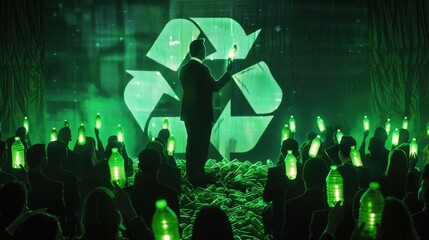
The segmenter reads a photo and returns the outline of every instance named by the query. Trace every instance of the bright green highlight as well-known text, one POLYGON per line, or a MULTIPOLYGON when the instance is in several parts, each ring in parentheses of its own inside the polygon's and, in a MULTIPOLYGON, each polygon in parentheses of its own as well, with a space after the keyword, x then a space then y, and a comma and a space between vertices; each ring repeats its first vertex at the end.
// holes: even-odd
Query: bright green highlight
POLYGON ((324 132, 326 131, 326 127, 323 119, 319 116, 317 116, 317 124, 320 132, 324 132))
POLYGON ((362 223, 365 222, 365 227, 362 233, 362 237, 370 237, 374 238, 377 234, 377 224, 381 224, 382 215, 384 207, 384 199, 379 189, 379 184, 376 182, 371 182, 370 186, 366 192, 362 196, 360 200, 360 205, 358 221, 358 226, 361 226, 362 223))
POLYGON ((296 121, 293 115, 291 115, 289 119, 289 124, 291 132, 294 133, 296 132, 296 121))
POLYGON ((165 118, 163 122, 162 128, 164 129, 168 129, 169 127, 169 122, 167 118, 165 118))
POLYGON ((385 129, 388 135, 389 133, 390 135, 391 127, 391 121, 392 120, 388 119, 387 120, 385 123, 385 129))
POLYGON ((118 142, 119 142, 123 143, 124 141, 124 131, 121 125, 119 124, 116 131, 117 136, 118 140, 118 142))
POLYGON ((50 133, 50 140, 51 142, 56 141, 58 140, 58 136, 56 128, 55 127, 53 128, 52 129, 50 133))
POLYGON ((290 134, 291 130, 290 130, 288 125, 287 124, 283 127, 282 132, 282 142, 290 137, 290 134))
POLYGON ((363 166, 360 154, 358 150, 353 146, 352 145, 350 153, 350 157, 354 166, 358 167, 362 167, 363 166))
POLYGON ((402 128, 404 129, 408 129, 408 118, 406 117, 405 116, 402 122, 402 128))
POLYGON ((410 153, 409 151, 410 157, 417 157, 418 151, 418 144, 416 140, 416 138, 413 138, 411 142, 410 143, 410 153))
POLYGON ((101 127, 101 117, 100 113, 97 113, 95 120, 95 125, 96 129, 100 129, 101 127))
POLYGON ((11 148, 12 152, 12 168, 15 169, 20 169, 20 165, 23 165, 25 168, 25 162, 24 147, 19 137, 15 137, 14 143, 13 143, 11 148))
POLYGON ((428 138, 429 136, 429 121, 426 126, 427 134, 428 138))
POLYGON ((338 144, 342 143, 341 142, 341 140, 344 135, 339 128, 338 130, 337 128, 336 139, 338 144))
POLYGON ((231 64, 234 59, 237 52, 237 44, 234 44, 230 51, 228 55, 227 65, 228 63, 228 65, 231 64))
POLYGON ((116 182, 121 188, 125 186, 126 180, 125 169, 124 164, 124 160, 120 154, 119 153, 117 148, 112 148, 112 152, 109 158, 108 163, 110 171, 110 174, 111 182, 116 182))
POLYGON ((314 138, 312 142, 310 147, 309 152, 310 157, 314 157, 313 158, 317 156, 321 145, 321 139, 319 135, 315 138, 314 138))
POLYGON ((398 128, 396 128, 393 133, 392 138, 392 144, 393 146, 397 146, 399 143, 399 132, 398 128))
POLYGON ((175 139, 173 135, 172 135, 168 138, 167 143, 167 152, 169 156, 173 156, 175 151, 176 140, 175 139))
POLYGON ((285 166, 286 176, 291 180, 292 180, 296 179, 297 173, 297 160, 293 153, 292 154, 292 150, 288 150, 285 159, 285 166))
POLYGON ((25 117, 23 122, 23 126, 24 126, 26 130, 26 134, 30 133, 29 132, 29 119, 26 117, 25 117))
POLYGON ((78 131, 78 144, 81 145, 85 145, 86 143, 86 131, 83 123, 82 123, 79 128, 78 131))
POLYGON ((326 179, 327 198, 327 202, 330 208, 335 206, 337 202, 340 202, 342 206, 344 201, 343 186, 343 179, 337 169, 337 166, 333 165, 332 165, 330 169, 330 171, 326 179))
POLYGON ((163 199, 159 199, 161 200, 156 201, 156 209, 152 219, 152 229, 155 239, 156 240, 180 240, 179 233, 178 219, 174 212, 167 206, 167 202, 163 199))
POLYGON ((363 126, 365 131, 368 131, 370 127, 369 120, 367 116, 364 116, 363 122, 363 126))
POLYGON ((64 127, 70 127, 70 125, 68 121, 69 120, 64 120, 64 127))

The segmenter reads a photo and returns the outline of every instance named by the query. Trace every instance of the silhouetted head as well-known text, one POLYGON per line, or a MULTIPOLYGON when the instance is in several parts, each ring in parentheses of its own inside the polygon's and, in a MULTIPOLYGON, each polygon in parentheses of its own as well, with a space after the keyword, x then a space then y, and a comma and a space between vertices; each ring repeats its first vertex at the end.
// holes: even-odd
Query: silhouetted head
POLYGON ((193 224, 192 240, 216 240, 220 239, 225 240, 233 240, 234 238, 232 229, 231 224, 226 213, 222 209, 217 206, 204 206, 198 213, 195 219, 194 226, 193 224))
POLYGON ((17 129, 15 133, 15 136, 20 137, 21 141, 22 140, 26 138, 26 128, 24 127, 21 127, 17 128, 17 129))
POLYGON ((333 126, 329 125, 326 128, 326 139, 324 143, 325 148, 327 148, 335 144, 336 143, 335 138, 336 131, 333 126))
POLYGON ((383 149, 384 148, 384 144, 382 139, 378 137, 372 137, 370 140, 369 144, 368 149, 371 154, 376 154, 380 153, 383 149))
POLYGON ((429 164, 426 164, 421 174, 420 181, 420 187, 418 191, 418 197, 419 201, 424 202, 426 207, 429 207, 429 164))
POLYGON ((355 195, 359 188, 359 180, 358 175, 355 168, 352 164, 345 162, 336 168, 341 175, 343 179, 343 185, 344 197, 346 200, 350 200, 352 201, 355 195))
POLYGON ((387 133, 386 130, 382 127, 377 127, 374 132, 374 137, 378 137, 382 140, 383 146, 386 141, 388 136, 387 137, 387 133))
POLYGON ((202 60, 205 58, 206 54, 205 45, 204 46, 205 39, 201 38, 198 39, 194 40, 193 40, 190 45, 189 48, 189 52, 191 57, 193 57, 198 58, 202 60))
POLYGON ((112 142, 118 142, 118 139, 116 135, 113 135, 109 137, 108 140, 108 144, 112 142))
POLYGON ((158 138, 165 140, 164 141, 164 142, 168 142, 167 141, 170 136, 170 131, 167 129, 161 129, 158 134, 158 138))
POLYGON ((138 155, 139 162, 138 166, 144 175, 157 175, 159 168, 160 170, 161 164, 161 160, 160 155, 158 151, 154 149, 144 149, 144 150, 140 152, 139 157, 138 155))
POLYGON ((113 142, 109 142, 106 147, 105 152, 105 157, 107 158, 111 155, 112 151, 113 148, 117 148, 119 151, 120 154, 123 146, 120 142, 116 141, 111 141, 113 142))
POLYGON ((314 140, 313 139, 317 137, 317 133, 313 131, 309 131, 306 135, 306 139, 308 143, 309 142, 312 143, 310 142, 314 140))
POLYGON ((67 145, 68 145, 68 144, 72 139, 71 131, 69 127, 64 127, 60 129, 58 133, 58 140, 62 142, 67 145))
POLYGON ((14 219, 18 217, 21 212, 24 211, 27 205, 27 191, 25 185, 17 181, 13 181, 0 185, 0 228, 3 229, 8 226, 14 219))
POLYGON ((408 239, 412 240, 414 239, 418 239, 409 210, 401 201, 396 198, 392 197, 387 197, 385 200, 384 209, 382 215, 381 223, 380 227, 381 233, 381 239, 408 239))
POLYGON ((66 162, 67 158, 67 145, 62 142, 58 141, 54 141, 49 143, 47 148, 48 162, 49 165, 61 166, 66 162))
POLYGON ((164 146, 160 143, 156 141, 151 141, 149 142, 148 142, 145 148, 146 149, 152 149, 156 150, 159 154, 161 159, 161 162, 165 162, 167 157, 166 155, 164 146))
POLYGON ((43 169, 46 164, 46 155, 45 144, 34 144, 36 145, 32 145, 28 150, 27 155, 27 162, 30 169, 38 167, 37 168, 43 169))
POLYGON ((400 130, 399 128, 399 140, 398 144, 407 143, 409 143, 409 131, 406 129, 401 128, 400 130))
POLYGON ((311 159, 307 160, 304 164, 302 176, 306 186, 306 189, 313 188, 324 188, 325 186, 325 180, 328 173, 328 169, 325 163, 322 159, 318 158, 309 158, 311 159))
POLYGON ((404 151, 397 149, 395 150, 394 150, 390 153, 389 158, 388 165, 386 171, 386 176, 391 179, 400 181, 405 179, 406 180, 407 179, 408 167, 407 157, 404 151))
POLYGON ((58 240, 63 239, 62 232, 59 222, 56 216, 45 213, 40 213, 42 214, 37 214, 29 218, 23 223, 19 226, 14 235, 14 239, 22 240, 29 239, 39 239, 54 240, 58 240))
POLYGON ((84 236, 92 234, 93 238, 91 239, 116 239, 117 237, 119 226, 121 221, 119 212, 115 204, 114 199, 114 194, 106 188, 100 187, 92 191, 87 197, 84 204, 82 215, 82 224, 85 228, 85 232, 84 236))
POLYGON ((6 142, 2 141, 0 141, 0 166, 2 166, 5 162, 7 155, 7 146, 6 142))
POLYGON ((298 146, 298 142, 294 139, 292 138, 288 138, 282 142, 281 151, 284 158, 287 154, 288 150, 292 150, 292 152, 297 159, 299 156, 298 146))
POLYGON ((350 158, 350 155, 351 147, 356 147, 357 144, 355 139, 351 136, 348 136, 346 135, 342 137, 339 147, 339 156, 340 160, 347 158, 350 158))

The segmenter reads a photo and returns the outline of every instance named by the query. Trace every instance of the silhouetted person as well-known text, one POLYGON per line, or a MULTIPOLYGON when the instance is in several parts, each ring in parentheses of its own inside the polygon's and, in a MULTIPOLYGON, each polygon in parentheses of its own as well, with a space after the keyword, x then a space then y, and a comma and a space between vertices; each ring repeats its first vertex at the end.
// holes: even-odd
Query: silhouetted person
POLYGON ((378 137, 372 137, 370 140, 368 148, 370 154, 366 154, 363 159, 363 165, 370 169, 370 176, 371 180, 373 180, 378 181, 383 175, 386 171, 388 163, 388 157, 389 153, 387 149, 385 149, 384 144, 382 139, 378 137))
POLYGON ((63 168, 63 164, 67 161, 67 148, 65 144, 59 141, 55 141, 48 144, 47 150, 48 160, 47 166, 43 172, 46 176, 50 178, 58 181, 64 183, 64 198, 66 206, 67 211, 67 215, 68 229, 63 229, 65 235, 70 236, 75 236, 75 230, 78 225, 78 216, 77 212, 80 201, 80 192, 78 186, 76 174, 68 171, 63 168))
POLYGON ((64 164, 64 169, 65 169, 72 172, 77 173, 79 172, 79 167, 81 163, 81 160, 79 154, 69 148, 69 142, 73 140, 72 139, 71 131, 69 127, 64 127, 59 130, 58 135, 58 141, 59 141, 65 144, 67 148, 67 160, 64 164))
POLYGON ((191 59, 179 69, 179 77, 183 91, 183 95, 181 109, 181 120, 184 121, 187 133, 186 160, 186 166, 187 174, 191 183, 195 186, 201 186, 214 181, 214 179, 207 178, 204 169, 208 154, 212 125, 214 121, 213 108, 213 92, 219 91, 231 78, 231 65, 229 65, 226 73, 217 81, 212 76, 208 67, 202 63, 206 56, 206 51, 204 43, 204 39, 197 39, 191 42, 189 49, 191 59))
POLYGON ((412 216, 414 223, 414 225, 420 237, 420 239, 429 239, 429 230, 428 226, 429 220, 429 166, 427 163, 422 173, 422 179, 418 193, 419 197, 419 200, 424 203, 424 208, 419 212, 413 215, 412 216))
POLYGON ((381 236, 381 240, 388 239, 398 239, 419 240, 416 229, 415 230, 413 223, 410 213, 406 207, 401 201, 396 198, 392 197, 386 197, 380 226, 381 236))
POLYGON ((334 139, 335 137, 336 131, 333 126, 329 126, 329 124, 326 128, 325 135, 325 141, 323 143, 323 147, 326 149, 335 145, 336 144, 334 139))
POLYGON ((175 213, 180 220, 179 201, 179 197, 177 191, 158 182, 158 172, 161 166, 161 163, 159 153, 153 149, 144 149, 139 155, 139 167, 142 172, 142 179, 133 185, 124 189, 129 195, 135 209, 139 216, 142 216, 147 225, 151 226, 153 215, 155 211, 155 202, 160 199, 165 199, 168 205, 175 213))
POLYGON ((345 162, 352 163, 350 156, 351 148, 354 147, 356 148, 357 144, 355 139, 351 136, 344 135, 341 140, 339 147, 338 157, 341 162, 345 162))
POLYGON ((86 137, 86 141, 84 145, 80 145, 77 140, 76 142, 73 151, 79 154, 80 163, 77 167, 78 169, 77 173, 80 178, 84 178, 88 177, 88 175, 93 167, 98 163, 96 154, 95 145, 95 140, 91 137, 86 137))
POLYGON ((50 240, 59 240, 63 238, 62 230, 57 217, 46 213, 40 213, 42 214, 37 214, 33 216, 28 219, 18 227, 14 234, 13 239, 16 240, 39 239, 50 240))
MULTIPOLYGON (((344 163, 338 167, 338 171, 341 175, 343 179, 344 200, 343 207, 344 205, 345 216, 339 228, 335 233, 336 239, 350 239, 354 228, 355 222, 352 211, 352 206, 354 197, 359 187, 358 175, 354 167, 349 163, 344 163)), ((331 210, 332 209, 322 210, 314 211, 311 220, 309 227, 310 234, 308 239, 319 239, 323 232, 328 221, 328 216, 331 210)))
POLYGON ((227 240, 233 240, 234 238, 232 229, 231 224, 226 213, 222 209, 217 206, 203 206, 197 214, 193 226, 192 236, 192 240, 220 240, 218 239, 227 240))
POLYGON ((46 164, 46 153, 44 144, 35 144, 29 148, 27 157, 28 167, 29 165, 28 177, 30 186, 30 190, 28 194, 28 204, 30 209, 47 208, 47 212, 53 214, 59 218, 63 228, 67 227, 66 222, 66 211, 64 199, 64 188, 63 183, 46 177, 42 172, 45 168, 46 164))
POLYGON ((390 154, 387 168, 384 180, 380 182, 381 188, 380 188, 382 192, 385 197, 390 196, 395 197, 402 200, 406 192, 406 188, 408 179, 408 168, 407 157, 404 151, 400 150, 393 150, 390 154))
POLYGON ((399 138, 398 145, 400 145, 404 143, 409 143, 409 139, 411 137, 409 137, 410 135, 408 130, 406 129, 401 128, 400 130, 399 128, 399 138))
POLYGON ((5 168, 7 156, 7 146, 6 142, 2 141, 0 141, 0 184, 1 184, 12 181, 16 179, 13 175, 9 174, 2 170, 5 168))
POLYGON ((13 181, 0 185, 0 231, 2 231, 27 208, 27 191, 25 185, 17 181, 13 181))
POLYGON ((326 184, 325 181, 328 171, 325 163, 322 159, 316 158, 311 158, 305 162, 302 175, 305 185, 305 193, 286 202, 285 213, 285 220, 283 234, 283 239, 308 239, 308 227, 312 217, 313 211, 320 210, 327 208, 326 196, 324 189, 326 184))

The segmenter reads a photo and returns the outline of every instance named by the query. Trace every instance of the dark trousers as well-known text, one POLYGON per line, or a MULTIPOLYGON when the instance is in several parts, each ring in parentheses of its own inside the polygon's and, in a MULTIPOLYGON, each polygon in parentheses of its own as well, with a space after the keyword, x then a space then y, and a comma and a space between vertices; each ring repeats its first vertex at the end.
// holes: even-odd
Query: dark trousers
POLYGON ((200 183, 204 180, 205 176, 204 166, 207 160, 210 141, 212 126, 212 122, 185 121, 185 125, 187 133, 186 160, 186 169, 188 177, 191 183, 200 183))

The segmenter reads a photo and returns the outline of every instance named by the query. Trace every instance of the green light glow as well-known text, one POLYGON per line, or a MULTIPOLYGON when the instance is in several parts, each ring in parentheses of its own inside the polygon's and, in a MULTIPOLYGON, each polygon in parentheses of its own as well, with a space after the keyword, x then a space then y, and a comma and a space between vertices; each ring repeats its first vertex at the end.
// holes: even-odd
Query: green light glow
POLYGON ((369 120, 367 116, 364 116, 363 123, 363 127, 365 131, 369 131, 370 127, 369 120))
POLYGON ((399 132, 398 128, 396 128, 393 133, 392 138, 392 144, 393 146, 397 146, 399 143, 399 132))
POLYGON ((117 148, 112 148, 112 152, 111 155, 108 160, 108 165, 109 165, 111 181, 117 183, 121 188, 125 186, 126 180, 124 163, 124 159, 122 157, 119 153, 117 148))
POLYGON ((289 120, 289 124, 291 132, 294 133, 296 132, 296 121, 293 115, 291 115, 289 120))
POLYGON ((169 122, 167 118, 165 118, 163 122, 162 128, 164 129, 168 129, 169 127, 169 122))
POLYGON ((377 234, 377 225, 381 223, 382 215, 384 207, 384 199, 379 189, 379 184, 375 182, 371 182, 370 186, 366 192, 362 196, 360 200, 360 204, 358 222, 358 226, 361 226, 362 223, 365 222, 365 227, 362 233, 362 237, 369 237, 374 238, 377 234))
POLYGON ((343 190, 343 179, 337 169, 337 166, 333 165, 326 179, 327 198, 327 202, 330 208, 335 206, 337 202, 341 202, 341 206, 342 205, 344 201, 343 190))
POLYGON ((317 116, 317 124, 320 132, 322 132, 326 131, 326 127, 323 119, 319 116, 317 116))
POLYGON ((417 157, 418 151, 418 144, 416 140, 416 138, 413 138, 411 142, 410 143, 410 153, 409 151, 410 157, 417 157))
POLYGON ((78 144, 81 145, 85 145, 86 143, 86 131, 83 123, 82 123, 79 128, 78 131, 78 144))
POLYGON ((228 55, 227 65, 228 63, 228 65, 231 64, 235 57, 237 50, 237 44, 234 44, 230 51, 228 55))
POLYGON ((363 166, 360 154, 358 150, 353 146, 352 145, 350 153, 350 157, 354 166, 358 167, 362 167, 363 166))
POLYGON ((168 138, 167 143, 167 151, 169 156, 173 156, 174 154, 175 149, 176 141, 173 135, 172 135, 168 138))
POLYGON ((285 168, 286 176, 291 180, 292 180, 296 179, 297 173, 297 160, 295 156, 293 155, 292 150, 288 150, 287 154, 285 158, 285 168))
POLYGON ((402 128, 404 129, 408 129, 408 118, 406 117, 405 116, 402 122, 402 128))
POLYGON ((344 135, 339 128, 338 130, 337 128, 336 139, 338 144, 341 143, 341 140, 344 135))
POLYGON ((13 143, 11 148, 12 154, 12 168, 15 169, 20 169, 20 165, 23 165, 25 168, 25 159, 24 147, 19 137, 15 137, 14 139, 14 143, 13 143))
POLYGON ((118 140, 118 142, 119 142, 123 143, 124 141, 124 131, 121 125, 119 124, 116 131, 117 136, 118 140))
POLYGON ((96 116, 95 121, 95 125, 96 129, 100 129, 101 127, 101 116, 99 112, 96 116))
POLYGON ((428 138, 429 136, 429 121, 426 126, 427 134, 428 138))
POLYGON ((392 120, 388 119, 387 120, 385 123, 385 129, 387 134, 390 134, 391 128, 391 121, 392 120))
POLYGON ((52 129, 50 133, 50 140, 51 142, 56 141, 57 141, 58 137, 58 135, 55 127, 53 128, 52 129))
POLYGON ((321 143, 321 139, 319 135, 315 138, 314 138, 312 142, 310 147, 309 152, 310 157, 317 157, 319 149, 320 149, 321 143))
POLYGON ((23 126, 24 126, 26 130, 26 134, 30 133, 29 132, 29 121, 27 117, 25 117, 23 122, 23 126))
POLYGON ((69 120, 64 120, 64 127, 70 127, 70 125, 68 121, 69 120))
POLYGON ((291 132, 288 125, 287 124, 283 127, 282 132, 282 142, 290 137, 290 132, 291 132))

